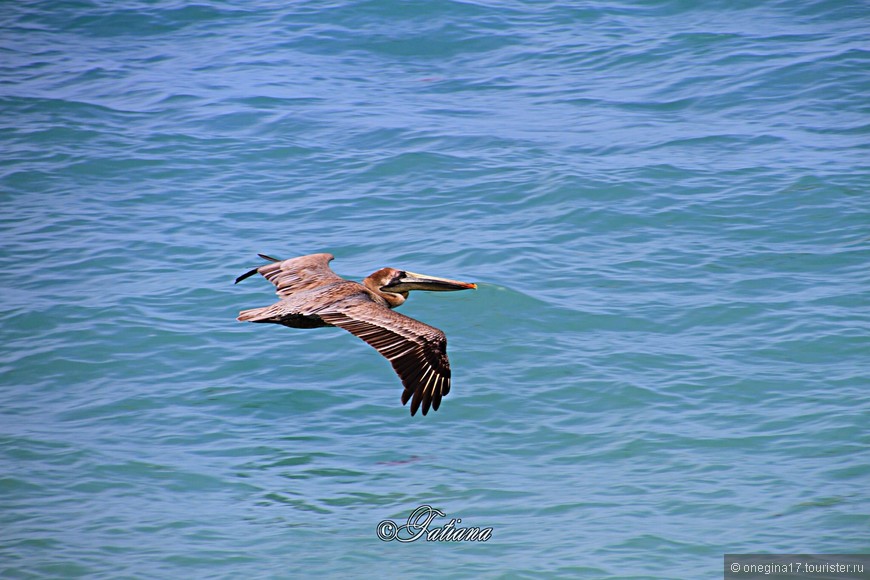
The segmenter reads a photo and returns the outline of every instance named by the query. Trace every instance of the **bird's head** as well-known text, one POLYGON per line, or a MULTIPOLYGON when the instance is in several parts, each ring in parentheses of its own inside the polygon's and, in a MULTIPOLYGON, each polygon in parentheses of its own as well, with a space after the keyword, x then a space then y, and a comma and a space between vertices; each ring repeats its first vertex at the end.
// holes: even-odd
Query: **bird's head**
POLYGON ((383 297, 393 307, 401 305, 407 298, 409 292, 413 290, 436 291, 454 291, 477 288, 476 284, 420 274, 388 267, 381 269, 367 277, 363 283, 370 290, 383 297))

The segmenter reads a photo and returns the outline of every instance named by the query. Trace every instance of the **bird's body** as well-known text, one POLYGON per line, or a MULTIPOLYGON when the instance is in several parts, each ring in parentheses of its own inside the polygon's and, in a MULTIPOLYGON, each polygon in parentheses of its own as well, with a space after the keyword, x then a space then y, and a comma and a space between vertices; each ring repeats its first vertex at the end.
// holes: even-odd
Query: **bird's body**
POLYGON ((421 407, 424 416, 430 407, 435 411, 450 388, 450 367, 446 352, 446 338, 443 331, 391 310, 404 303, 410 290, 449 291, 476 288, 475 284, 416 274, 391 268, 383 268, 369 276, 361 283, 346 280, 334 273, 327 264, 334 258, 331 254, 319 253, 281 261, 261 255, 272 262, 248 272, 237 279, 236 283, 258 273, 273 283, 281 300, 273 305, 241 311, 237 320, 264 323, 274 323, 296 328, 341 327, 367 342, 389 360, 405 387, 402 397, 403 405, 410 399, 412 416, 421 407))

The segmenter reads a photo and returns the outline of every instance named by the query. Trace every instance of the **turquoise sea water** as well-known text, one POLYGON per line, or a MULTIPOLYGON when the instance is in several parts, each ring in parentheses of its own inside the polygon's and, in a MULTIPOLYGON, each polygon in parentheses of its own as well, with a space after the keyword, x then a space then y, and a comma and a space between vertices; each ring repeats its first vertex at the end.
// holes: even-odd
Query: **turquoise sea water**
POLYGON ((614 3, 357 1, 263 2, 6 2, 0 18, 0 233, 0 577, 273 578, 285 577, 720 578, 725 552, 870 552, 870 200, 870 10, 865 2, 732 2, 723 8, 676 0, 614 3), (238 310, 272 303, 272 287, 259 278, 232 285, 263 253, 284 257, 332 251, 336 272, 358 280, 383 265, 478 282, 477 292, 414 294, 400 310, 447 332, 454 387, 436 414, 410 417, 389 364, 361 341, 338 329, 298 330, 235 322, 238 310), (494 529, 487 542, 382 542, 375 532, 382 519, 402 523, 424 503, 467 525, 494 529))

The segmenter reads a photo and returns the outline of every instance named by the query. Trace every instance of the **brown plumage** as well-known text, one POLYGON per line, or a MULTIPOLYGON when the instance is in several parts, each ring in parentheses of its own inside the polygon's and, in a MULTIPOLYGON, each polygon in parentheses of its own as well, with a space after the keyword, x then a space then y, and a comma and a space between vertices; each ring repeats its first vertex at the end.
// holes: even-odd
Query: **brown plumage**
POLYGON ((382 268, 359 283, 344 279, 334 273, 327 264, 335 257, 327 253, 319 253, 282 261, 259 254, 272 263, 252 269, 236 279, 236 283, 258 273, 274 284, 281 300, 269 306, 241 311, 238 317, 239 321, 280 324, 295 328, 340 327, 362 339, 388 359, 404 385, 401 401, 404 406, 411 399, 411 416, 422 406, 422 415, 439 408, 442 399, 450 390, 450 367, 446 352, 446 335, 438 329, 391 310, 405 302, 411 290, 450 291, 476 288, 475 284, 417 274, 390 268, 382 268))

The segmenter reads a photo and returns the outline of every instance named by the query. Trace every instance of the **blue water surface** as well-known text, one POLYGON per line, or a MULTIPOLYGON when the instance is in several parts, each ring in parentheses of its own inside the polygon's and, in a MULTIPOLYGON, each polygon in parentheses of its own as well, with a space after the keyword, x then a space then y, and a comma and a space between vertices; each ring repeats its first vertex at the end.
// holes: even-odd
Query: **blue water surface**
POLYGON ((0 577, 175 578, 387 577, 504 578, 719 578, 724 553, 870 553, 870 201, 870 88, 869 11, 863 2, 732 2, 722 6, 673 0, 602 3, 354 0, 294 1, 83 1, 7 3, 0 17, 0 289, 0 577), (357 280, 385 265, 479 283, 477 292, 414 293, 401 311, 447 332, 454 385, 438 412, 411 418, 389 364, 367 345, 340 329, 297 330, 235 322, 237 311, 274 302, 273 287, 258 277, 233 286, 234 277, 261 263, 258 251, 284 258, 321 251, 335 253, 334 271, 357 280), (442 511, 430 526, 493 528, 488 541, 381 541, 378 522, 402 524, 422 504, 442 511))

